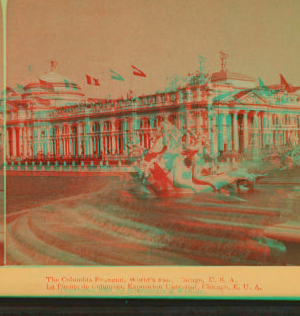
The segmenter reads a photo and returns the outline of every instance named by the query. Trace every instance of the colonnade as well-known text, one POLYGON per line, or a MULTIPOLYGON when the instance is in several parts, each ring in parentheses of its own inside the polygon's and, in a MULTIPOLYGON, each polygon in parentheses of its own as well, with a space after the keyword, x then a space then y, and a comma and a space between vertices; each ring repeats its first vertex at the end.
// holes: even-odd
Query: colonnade
POLYGON ((232 150, 236 152, 243 152, 270 147, 278 147, 286 145, 296 145, 299 141, 300 134, 299 131, 299 115, 285 114, 260 111, 252 111, 238 110, 236 111, 221 111, 212 118, 216 127, 212 130, 216 131, 218 141, 212 143, 212 151, 215 153, 222 151, 232 150))
POLYGON ((246 152, 250 149, 258 149, 268 147, 279 147, 290 143, 295 144, 299 141, 299 115, 277 113, 262 111, 235 110, 216 108, 212 111, 203 108, 195 110, 190 109, 180 112, 159 113, 154 115, 117 118, 92 119, 73 122, 63 122, 59 123, 47 122, 43 124, 8 126, 7 131, 7 157, 50 158, 62 157, 66 158, 79 157, 130 156, 129 145, 141 146, 146 149, 150 148, 155 137, 155 132, 159 126, 165 131, 173 126, 174 130, 168 132, 172 133, 178 131, 183 135, 189 131, 194 135, 197 140, 200 151, 213 153, 217 155, 226 152, 246 152))

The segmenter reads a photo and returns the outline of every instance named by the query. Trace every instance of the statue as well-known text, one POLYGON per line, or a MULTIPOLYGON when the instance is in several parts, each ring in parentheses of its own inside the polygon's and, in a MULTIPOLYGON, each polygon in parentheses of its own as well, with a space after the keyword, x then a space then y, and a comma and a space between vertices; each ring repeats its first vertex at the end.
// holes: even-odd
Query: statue
POLYGON ((228 70, 227 66, 228 60, 229 55, 224 53, 224 52, 221 51, 220 53, 221 65, 221 71, 226 71, 228 70))

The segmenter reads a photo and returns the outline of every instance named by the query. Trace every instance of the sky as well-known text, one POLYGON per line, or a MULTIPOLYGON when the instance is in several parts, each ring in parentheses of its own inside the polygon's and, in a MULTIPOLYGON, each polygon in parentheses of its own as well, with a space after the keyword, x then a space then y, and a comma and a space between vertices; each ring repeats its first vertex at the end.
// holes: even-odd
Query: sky
POLYGON ((87 74, 100 79, 100 88, 96 86, 85 88, 89 95, 95 97, 125 95, 131 89, 135 94, 150 93, 164 89, 168 83, 166 78, 176 74, 182 77, 199 68, 198 54, 207 58, 207 66, 211 73, 220 70, 220 51, 229 54, 228 70, 238 72, 255 77, 260 76, 266 84, 279 83, 279 73, 284 74, 289 82, 300 85, 300 0, 159 0, 8 0, 7 17, 7 84, 11 86, 28 83, 42 74, 50 71, 50 60, 58 60, 58 73, 85 87, 87 74), (132 75, 132 64, 141 70, 148 76, 144 78, 132 75), (109 68, 121 75, 125 81, 112 80, 109 68), (33 66, 30 75, 28 66, 33 66))

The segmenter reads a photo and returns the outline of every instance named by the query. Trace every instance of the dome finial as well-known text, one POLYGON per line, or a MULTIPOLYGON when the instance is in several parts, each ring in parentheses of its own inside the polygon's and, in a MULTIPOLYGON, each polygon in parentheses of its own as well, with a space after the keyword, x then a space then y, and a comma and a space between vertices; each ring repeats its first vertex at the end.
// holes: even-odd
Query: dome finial
POLYGON ((58 65, 58 61, 54 60, 51 60, 50 62, 51 68, 51 72, 55 71, 56 69, 57 71, 58 65))
POLYGON ((228 71, 227 65, 228 61, 228 59, 229 55, 221 51, 220 51, 221 67, 221 71, 228 71))

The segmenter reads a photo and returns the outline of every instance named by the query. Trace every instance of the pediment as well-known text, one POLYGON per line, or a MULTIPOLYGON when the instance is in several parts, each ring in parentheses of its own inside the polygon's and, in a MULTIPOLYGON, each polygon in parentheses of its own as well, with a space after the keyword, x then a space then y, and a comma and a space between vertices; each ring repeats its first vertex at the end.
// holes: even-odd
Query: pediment
POLYGON ((257 94, 255 92, 251 92, 235 100, 238 100, 243 103, 252 104, 265 104, 269 103, 266 97, 265 96, 261 96, 257 94))

